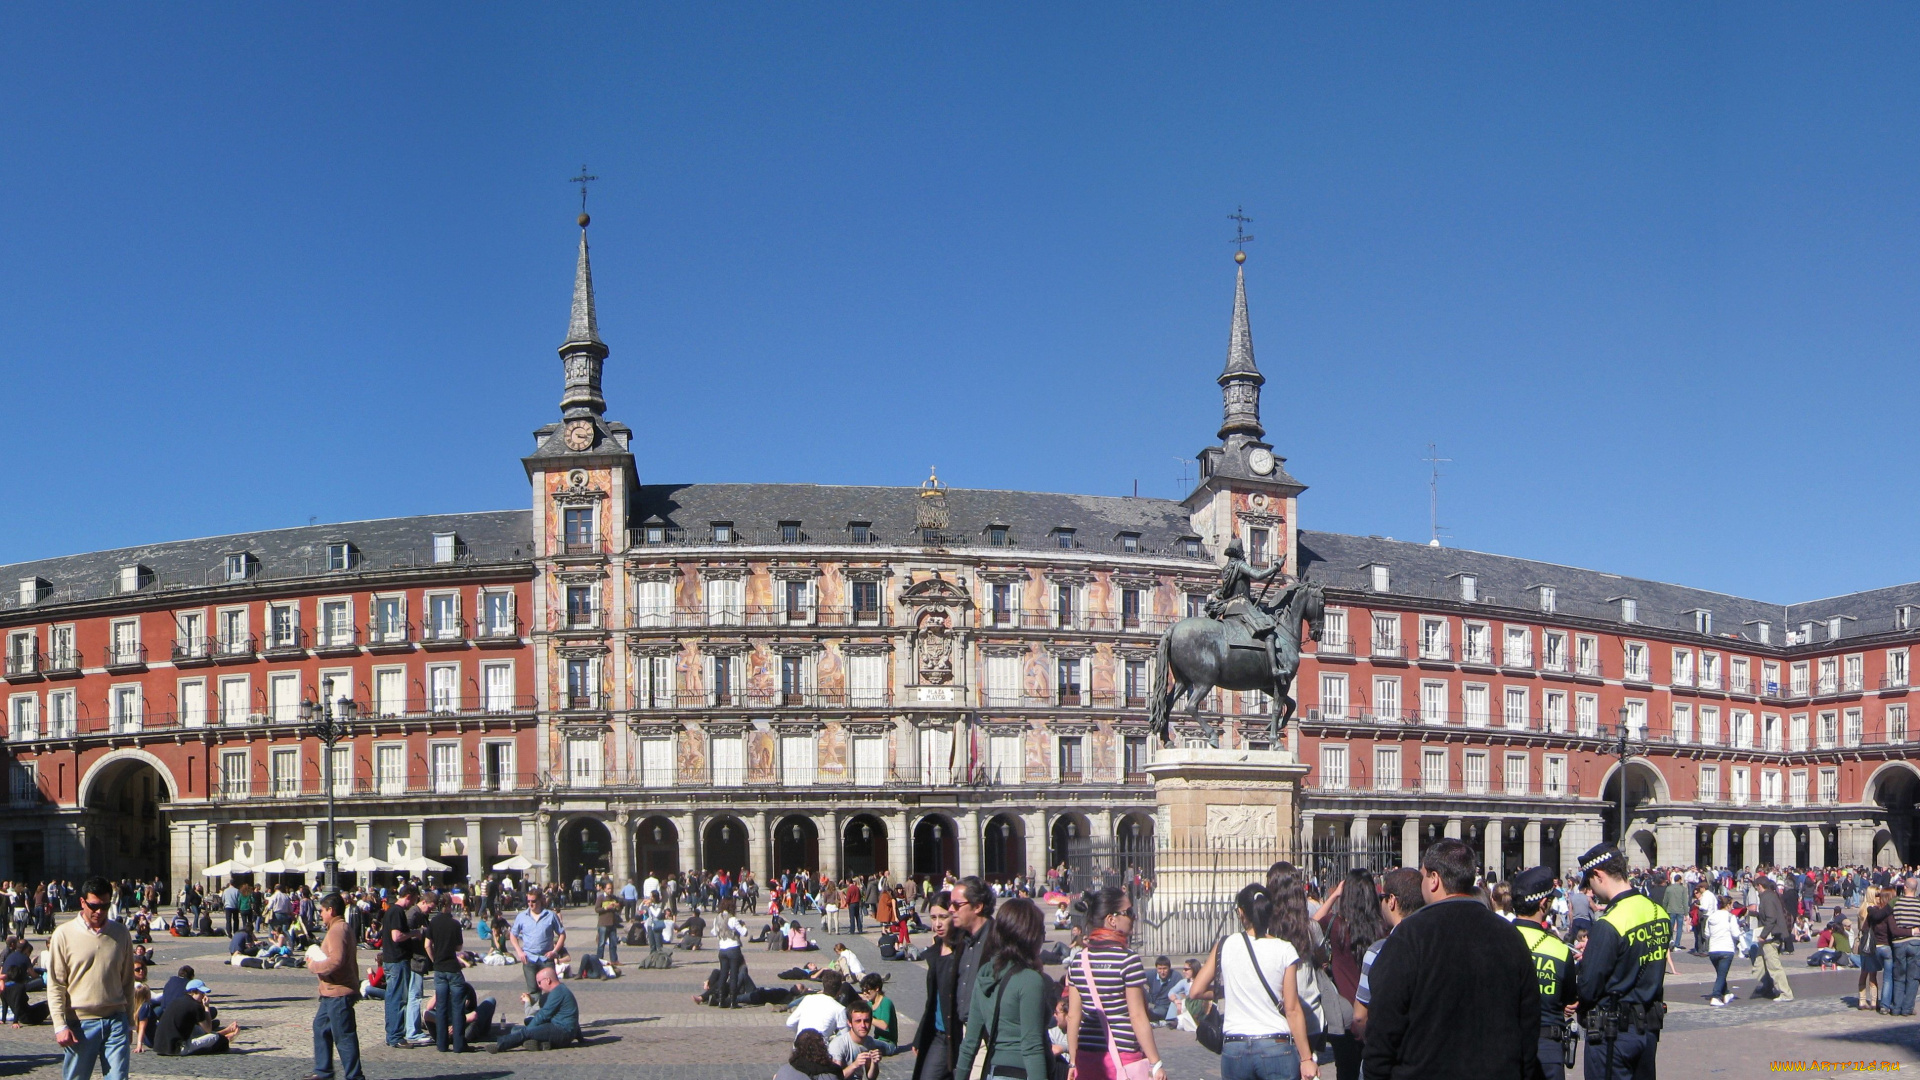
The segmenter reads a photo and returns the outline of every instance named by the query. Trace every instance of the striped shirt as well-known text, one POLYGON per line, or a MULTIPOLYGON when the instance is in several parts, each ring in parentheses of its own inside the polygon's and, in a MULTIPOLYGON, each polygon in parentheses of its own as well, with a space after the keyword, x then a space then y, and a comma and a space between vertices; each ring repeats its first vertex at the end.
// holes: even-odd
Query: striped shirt
POLYGON ((1356 990, 1355 1003, 1363 1006, 1370 1005, 1370 969, 1387 939, 1383 938, 1372 943, 1366 951, 1361 964, 1360 975, 1356 990))
POLYGON ((1114 1018, 1114 1044, 1121 1053, 1141 1053, 1139 1042, 1132 1029, 1127 1006, 1127 987, 1139 987, 1144 995, 1146 986, 1144 967, 1138 955, 1120 946, 1096 944, 1084 951, 1098 991, 1097 1010, 1081 962, 1077 957, 1067 965, 1069 982, 1080 994, 1083 1001, 1079 1035, 1079 1049, 1106 1053, 1107 1035, 1103 1015, 1114 1018))
POLYGON ((1920 897, 1910 897, 1902 895, 1897 897, 1892 903, 1893 919, 1897 925, 1901 934, 1910 937, 1920 937, 1920 897))

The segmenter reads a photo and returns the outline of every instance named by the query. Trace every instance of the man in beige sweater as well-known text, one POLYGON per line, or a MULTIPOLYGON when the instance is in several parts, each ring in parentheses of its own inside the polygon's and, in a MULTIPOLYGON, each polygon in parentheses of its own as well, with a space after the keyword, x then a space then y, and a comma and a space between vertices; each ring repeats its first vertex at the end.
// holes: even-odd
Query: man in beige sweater
POLYGON ((333 1057, 337 1051, 343 1080, 364 1080, 353 1005, 358 999, 358 967, 353 943, 349 937, 343 896, 336 892, 322 897, 319 906, 324 929, 322 941, 308 952, 308 971, 317 977, 319 1000, 313 1023, 314 1071, 306 1080, 335 1080, 333 1057))
POLYGON ((131 1061, 132 1012, 134 997, 133 944, 125 927, 107 917, 114 889, 107 880, 95 877, 86 881, 80 891, 80 911, 75 919, 60 926, 51 937, 46 953, 48 1000, 57 1043, 63 1048, 63 1080, 89 1080, 98 1060, 107 1080, 127 1080, 131 1061))

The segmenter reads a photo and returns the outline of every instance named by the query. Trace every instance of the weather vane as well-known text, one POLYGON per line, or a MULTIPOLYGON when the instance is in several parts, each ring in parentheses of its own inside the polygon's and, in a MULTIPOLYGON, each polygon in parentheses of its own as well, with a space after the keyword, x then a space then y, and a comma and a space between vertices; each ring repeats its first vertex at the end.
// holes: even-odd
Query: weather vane
POLYGON ((599 180, 597 176, 587 174, 587 166, 583 163, 580 174, 567 182, 580 184, 581 206, 580 224, 584 227, 588 223, 587 206, 588 183, 599 180))
POLYGON ((1227 217, 1236 222, 1236 236, 1230 242, 1234 243, 1240 247, 1234 258, 1237 263, 1244 263, 1245 258, 1244 244, 1254 241, 1255 237, 1245 232, 1245 226, 1253 221, 1253 218, 1244 214, 1244 207, 1236 207, 1236 213, 1227 217))

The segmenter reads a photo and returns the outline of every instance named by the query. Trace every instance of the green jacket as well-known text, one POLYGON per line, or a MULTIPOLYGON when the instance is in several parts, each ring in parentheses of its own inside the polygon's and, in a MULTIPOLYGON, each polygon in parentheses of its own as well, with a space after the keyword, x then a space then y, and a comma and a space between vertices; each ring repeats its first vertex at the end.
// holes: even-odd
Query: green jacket
POLYGON ((999 998, 997 1026, 988 1057, 988 1074, 994 1065, 1024 1068, 1029 1079, 1047 1077, 1049 1046, 1047 1032, 1051 1022, 1045 976, 1035 970, 1019 970, 1006 979, 1002 994, 1000 972, 983 966, 975 985, 954 1075, 963 1078, 971 1075, 974 1057, 981 1049, 988 1026, 995 1023, 996 998, 999 998))

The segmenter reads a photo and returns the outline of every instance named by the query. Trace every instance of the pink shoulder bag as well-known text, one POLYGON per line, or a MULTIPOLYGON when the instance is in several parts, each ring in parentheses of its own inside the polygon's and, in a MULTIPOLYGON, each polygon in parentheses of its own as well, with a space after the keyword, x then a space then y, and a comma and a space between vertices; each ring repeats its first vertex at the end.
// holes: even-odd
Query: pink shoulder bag
MULTIPOLYGON (((1089 992, 1084 997, 1089 998, 1095 1011, 1100 1013, 1114 1075, 1117 1080, 1153 1080, 1152 1063, 1144 1057, 1129 1063, 1123 1061, 1113 1034, 1113 1024, 1105 1011, 1091 967, 1090 949, 1082 948, 1080 955, 1080 967, 1089 992)), ((1069 1049, 1077 1055, 1078 1046, 1069 1049)))

